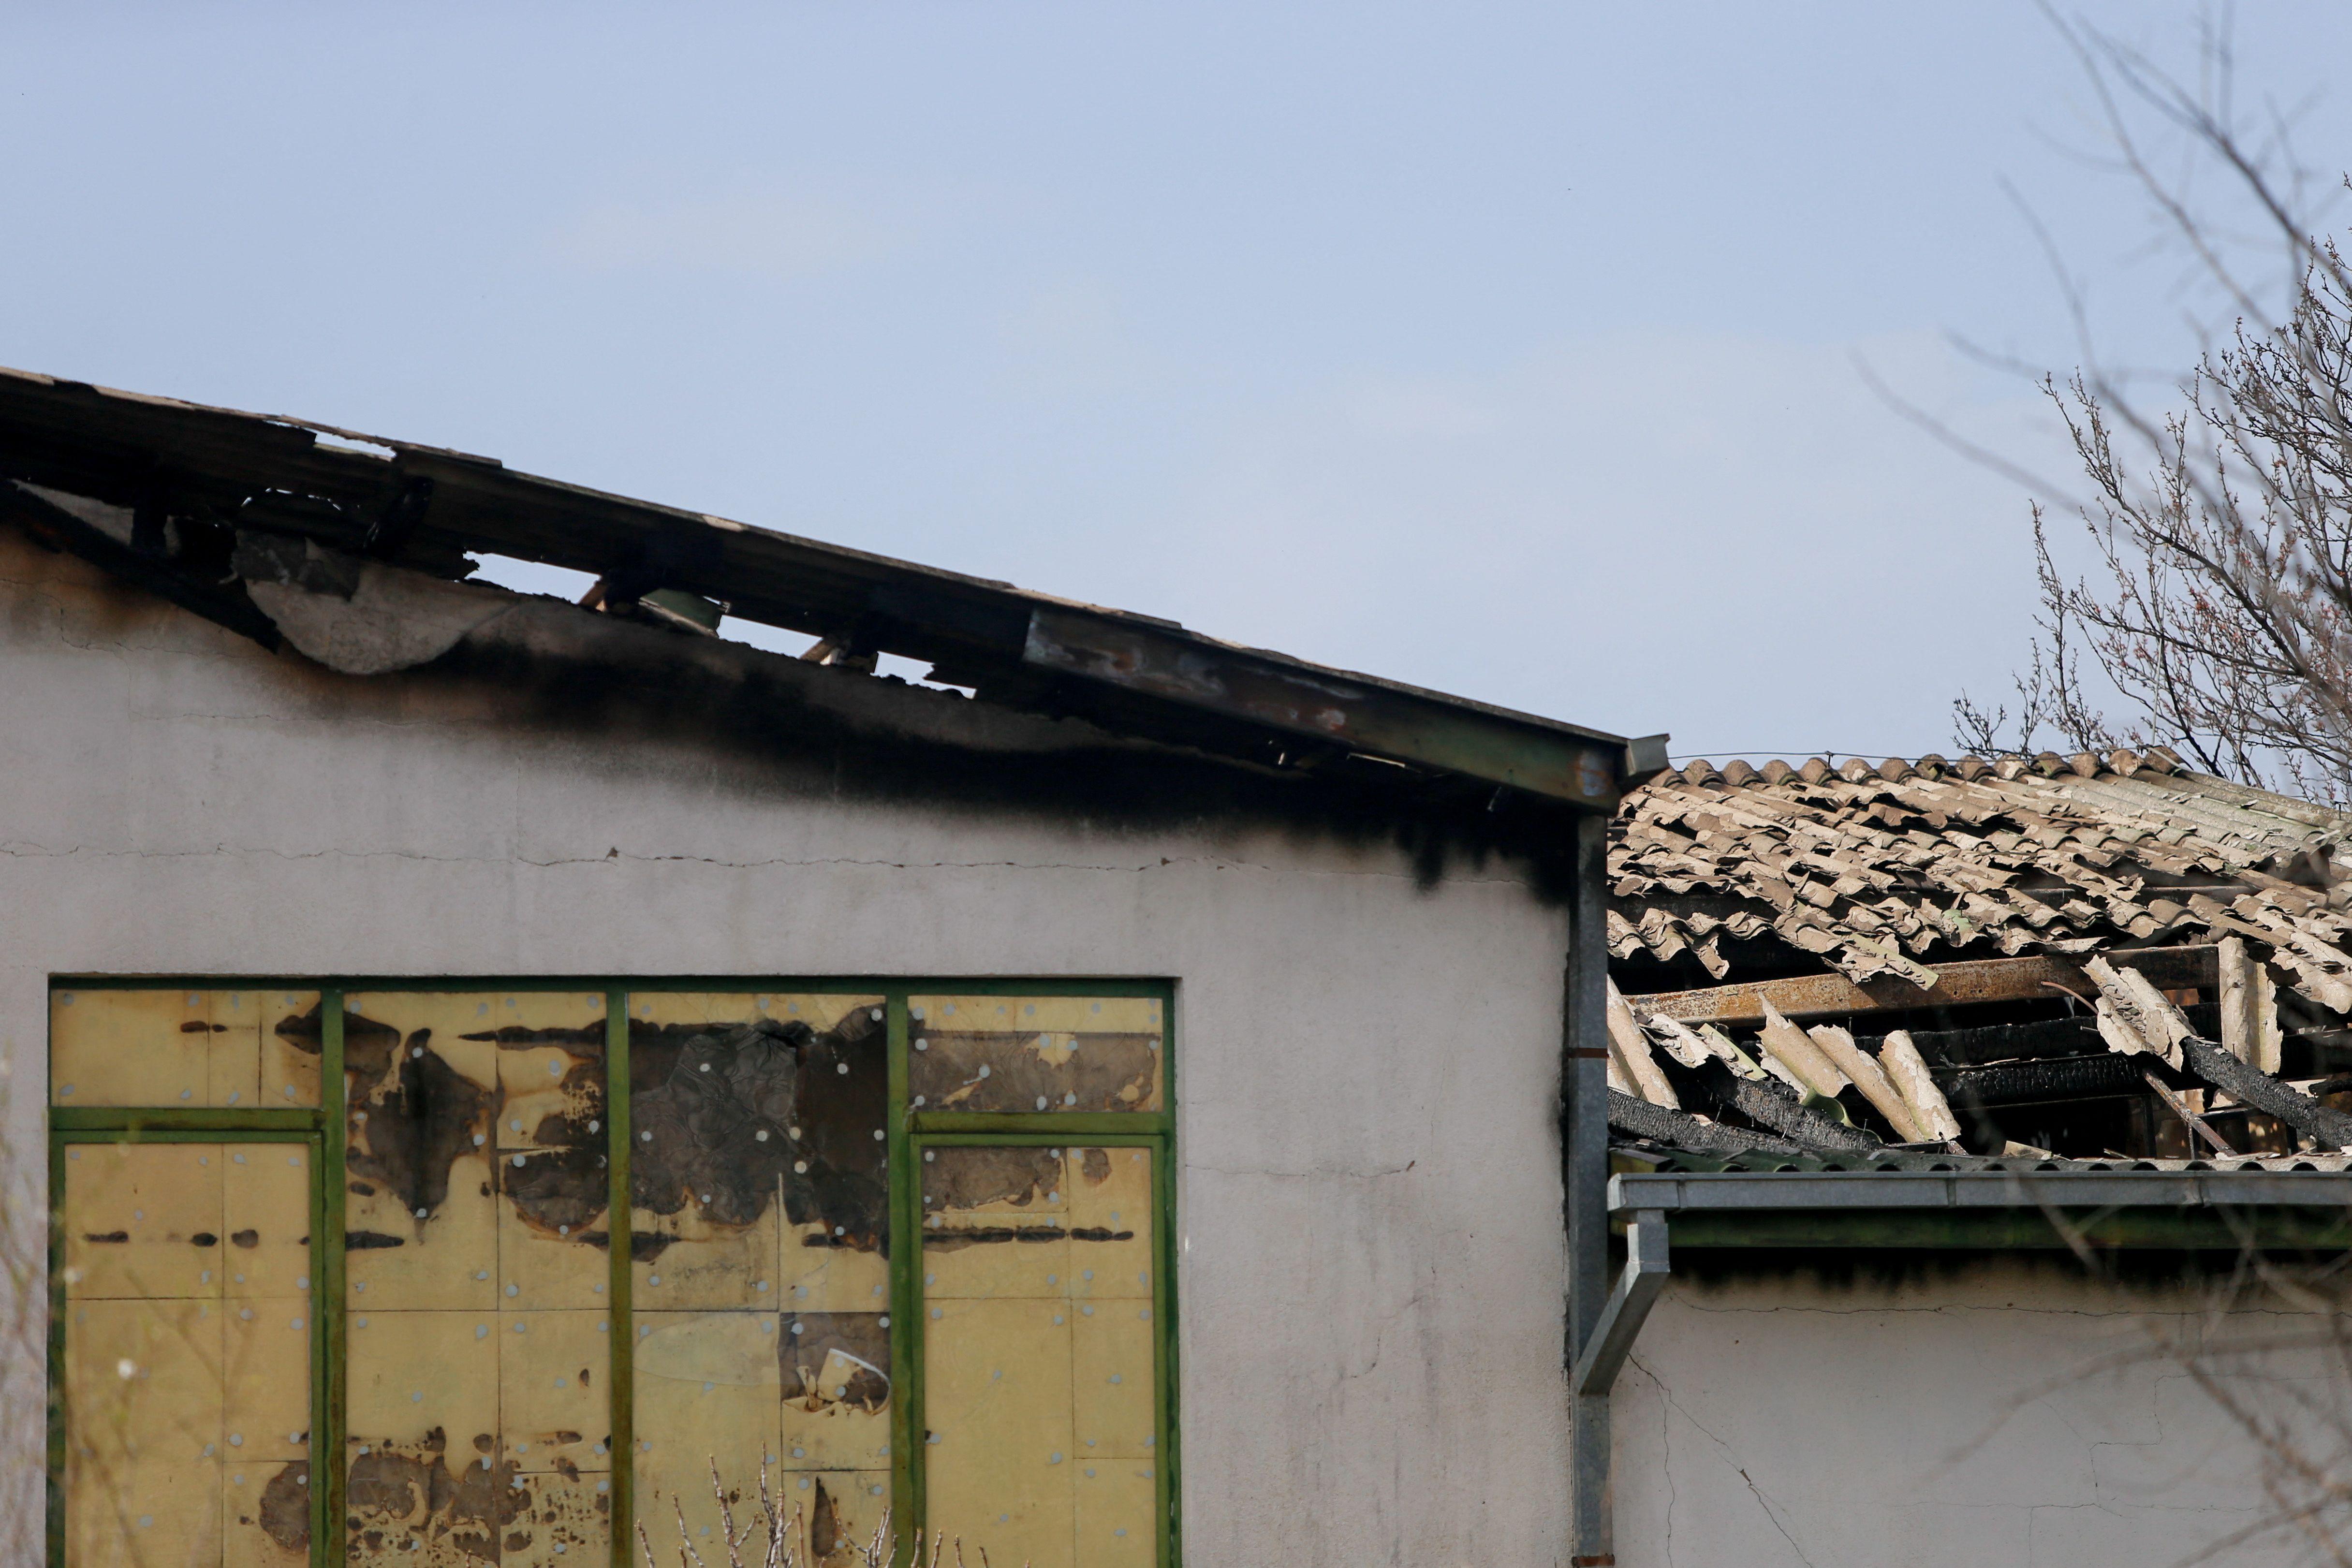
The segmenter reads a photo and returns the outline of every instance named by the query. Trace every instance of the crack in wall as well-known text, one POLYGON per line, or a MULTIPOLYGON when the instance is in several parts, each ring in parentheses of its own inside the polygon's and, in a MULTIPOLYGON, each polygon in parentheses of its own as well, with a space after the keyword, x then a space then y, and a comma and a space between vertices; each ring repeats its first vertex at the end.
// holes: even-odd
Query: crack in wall
MULTIPOLYGON (((1205 865, 1216 870, 1249 869, 1288 877, 1321 876, 1412 881, 1411 873, 1374 870, 1349 871, 1327 869, 1282 872, 1257 863, 1202 856, 1160 857, 1137 863, 998 860, 969 861, 907 861, 863 857, 773 857, 756 860, 734 860, 677 853, 646 854, 610 849, 603 855, 537 858, 522 855, 440 855, 401 850, 352 850, 337 847, 306 851, 220 844, 203 850, 111 850, 81 845, 62 849, 13 841, 0 844, 0 854, 19 858, 72 859, 84 856, 158 860, 250 856, 292 861, 395 859, 441 864, 511 864, 541 869, 625 862, 645 864, 688 863, 729 870, 807 869, 825 867, 857 867, 899 871, 992 870, 1097 873, 1139 876, 1176 865, 1205 865)), ((1454 881, 1472 884, 1524 886, 1515 879, 1459 876, 1454 881)))
POLYGON ((1671 1437, 1673 1404, 1663 1385, 1646 1367, 1640 1367, 1636 1368, 1659 1390, 1660 1437, 1663 1458, 1662 1476, 1666 1487, 1667 1498, 1665 1515, 1664 1548, 1667 1568, 1675 1568, 1674 1542, 1675 1514, 1678 1498, 1678 1489, 1674 1475, 1675 1465, 1671 1437))
POLYGON ((1343 1370, 1339 1381, 1340 1386, 1368 1376, 1377 1370, 1383 1356, 1387 1335, 1399 1321, 1420 1305, 1423 1298, 1418 1288, 1394 1310, 1381 1314, 1375 1333, 1370 1359, 1364 1366, 1353 1371, 1343 1370))
POLYGON ((1768 1500, 1744 1468, 1738 1472, 1764 1511, 1768 1519, 1807 1568, 1814 1568, 1812 1562, 1779 1518, 1768 1500))
MULTIPOLYGON (((1770 1502, 1745 1468, 1738 1464, 1731 1445, 1691 1414, 1675 1396, 1670 1386, 1636 1354, 1628 1353, 1627 1365, 1646 1379, 1661 1396, 1662 1438, 1669 1424, 1669 1414, 1678 1415, 1717 1448, 1723 1463, 1739 1476, 1770 1522, 1807 1568, 1815 1566, 1774 1510, 1770 1502)), ((1673 1568, 1672 1530, 1674 1507, 1678 1496, 1673 1483, 1671 1445, 1666 1448, 1665 1466, 1669 1494, 1667 1516, 1666 1552, 1669 1568, 1673 1568)))

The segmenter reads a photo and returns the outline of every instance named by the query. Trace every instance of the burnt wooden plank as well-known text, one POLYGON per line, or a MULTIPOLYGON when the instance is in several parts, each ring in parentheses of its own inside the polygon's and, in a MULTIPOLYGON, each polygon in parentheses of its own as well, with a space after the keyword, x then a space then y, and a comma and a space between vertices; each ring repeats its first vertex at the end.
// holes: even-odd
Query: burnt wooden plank
POLYGON ((2147 1058, 2107 1052, 2100 1055, 2064 1056, 1968 1070, 1953 1074, 1945 1086, 1949 1102, 1964 1109, 2138 1094, 2147 1092, 2143 1077, 2147 1058))
POLYGON ((1609 1092, 1608 1115, 1611 1127, 1675 1148, 1703 1154, 1727 1156, 1754 1152, 1790 1155, 1801 1153, 1799 1145, 1770 1134, 1709 1124, 1681 1112, 1668 1110, 1612 1090, 1609 1092))
POLYGON ((2288 1124, 2328 1148, 2352 1147, 2352 1118, 2241 1061, 2224 1049, 2192 1034, 2179 1041, 2184 1062, 2189 1072, 2251 1106, 2288 1124))

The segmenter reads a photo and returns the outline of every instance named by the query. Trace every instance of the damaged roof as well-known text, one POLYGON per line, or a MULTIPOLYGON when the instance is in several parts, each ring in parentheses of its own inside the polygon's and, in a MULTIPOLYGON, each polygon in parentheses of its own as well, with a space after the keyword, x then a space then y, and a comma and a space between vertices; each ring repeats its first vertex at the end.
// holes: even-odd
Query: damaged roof
POLYGON ((2347 818, 2312 804, 2189 770, 2168 750, 2093 756, 1866 761, 1696 762, 1657 774, 1625 797, 1612 832, 1610 947, 1617 960, 1650 959, 1698 986, 1750 965, 1781 971, 1823 966, 1858 983, 1890 976, 1931 985, 1927 966, 1960 959, 2211 941, 2233 934, 2278 946, 2341 1011, 2352 997, 2334 977, 2352 967, 2342 950, 2352 931, 2352 883, 2341 882, 2347 818))
POLYGON ((1610 1119, 1622 1169, 2022 1170, 2340 1167, 2352 1135, 2352 863, 2344 844, 2352 816, 2189 769, 2161 747, 2100 755, 1694 764, 1656 774, 1627 796, 1612 827, 1610 1119))
POLYGON ((1309 770, 1373 761, 1423 784, 1496 798, 1511 791, 1590 811, 1612 810, 1627 779, 1663 763, 1663 737, 1641 741, 1213 639, 1167 620, 1081 603, 725 519, 514 472, 492 458, 296 420, 125 392, 22 371, 0 370, 0 503, 24 518, 28 486, 125 508, 136 520, 128 541, 89 537, 53 507, 40 514, 47 535, 149 589, 274 647, 275 623, 257 610, 233 563, 257 535, 298 539, 341 557, 457 580, 473 570, 469 552, 490 552, 593 573, 608 607, 628 608, 658 592, 695 594, 739 618, 808 633, 866 659, 887 653, 929 663, 932 678, 992 702, 1281 769, 1309 770))

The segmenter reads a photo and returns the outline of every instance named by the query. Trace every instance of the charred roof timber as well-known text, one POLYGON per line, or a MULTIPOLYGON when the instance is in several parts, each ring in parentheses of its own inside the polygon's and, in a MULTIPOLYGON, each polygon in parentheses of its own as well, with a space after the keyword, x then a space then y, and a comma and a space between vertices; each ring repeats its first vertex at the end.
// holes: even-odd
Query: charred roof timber
MULTIPOLYGON (((236 544, 257 533, 301 539, 323 551, 460 580, 475 568, 468 552, 489 552, 592 573, 610 606, 633 608, 656 595, 694 597, 739 618, 810 634, 830 644, 829 662, 864 669, 882 652, 931 664, 935 678, 995 702, 1264 765, 1307 769, 1368 758, 1423 783, 1494 795, 1514 791, 1590 812, 1613 810, 1626 783, 1664 765, 1664 737, 1636 740, 1210 639, 1166 620, 1065 601, 971 577, 511 471, 494 459, 307 423, 123 392, 23 371, 0 371, 0 476, 9 479, 0 507, 38 536, 273 646, 277 633, 226 567, 236 544), (73 517, 58 497, 94 498, 154 523, 127 544, 73 517)), ((667 601, 670 616, 698 621, 699 606, 667 601)))

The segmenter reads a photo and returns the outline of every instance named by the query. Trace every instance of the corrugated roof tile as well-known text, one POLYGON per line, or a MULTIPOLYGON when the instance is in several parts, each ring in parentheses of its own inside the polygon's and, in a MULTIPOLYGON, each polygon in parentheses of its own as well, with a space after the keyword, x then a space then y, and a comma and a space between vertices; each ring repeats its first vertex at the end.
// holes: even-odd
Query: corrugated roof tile
MULTIPOLYGON (((2107 942, 2171 934, 2189 941, 2263 933, 2265 942, 2306 924, 2305 940, 2352 946, 2352 919, 2310 881, 2352 876, 2352 857, 2339 862, 2352 818, 2187 770, 2168 749, 2095 755, 1903 759, 1695 760, 1627 796, 1611 852, 1616 908, 1633 922, 1610 926, 1611 951, 1662 958, 1692 952, 1714 976, 1728 971, 1723 945, 1778 940, 1847 973, 1882 975, 1911 963, 2006 952, 2088 950, 2107 942), (1643 901, 1670 894, 1720 901, 1705 922, 1643 922, 1643 901)), ((2320 976, 2327 962, 2306 951, 2297 960, 2320 976)))

